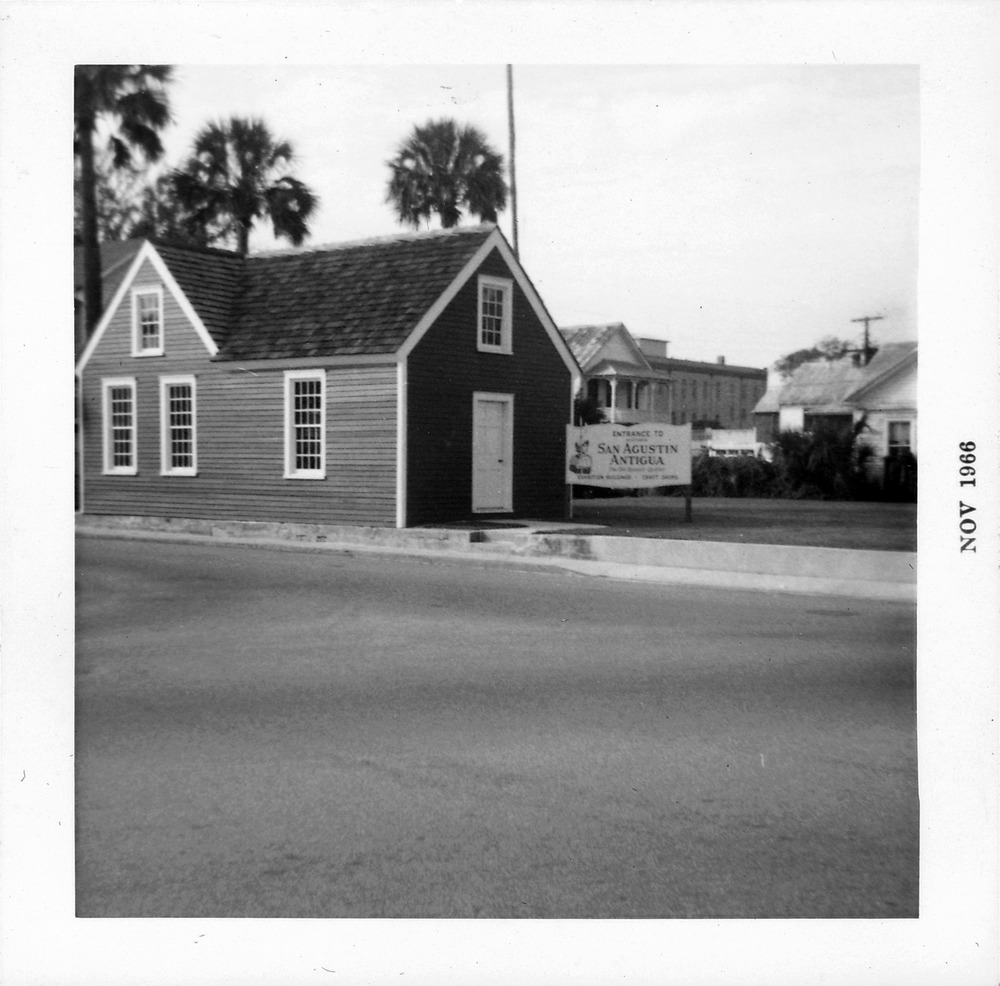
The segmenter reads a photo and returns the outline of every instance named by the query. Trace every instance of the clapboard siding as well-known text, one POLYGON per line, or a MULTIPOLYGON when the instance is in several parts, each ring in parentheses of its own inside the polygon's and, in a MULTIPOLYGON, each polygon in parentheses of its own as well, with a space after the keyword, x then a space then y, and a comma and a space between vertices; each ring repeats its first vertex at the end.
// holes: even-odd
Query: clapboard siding
MULTIPOLYGON (((176 301, 164 291, 164 357, 131 357, 130 295, 126 295, 83 372, 81 393, 84 422, 84 508, 85 513, 326 523, 395 524, 397 418, 395 365, 327 367, 326 479, 320 480, 284 480, 284 372, 251 363, 239 366, 213 361, 176 301), (160 476, 160 376, 190 374, 196 378, 197 452, 198 476, 160 476), (138 474, 134 476, 102 476, 102 378, 135 377, 136 389, 138 474)), ((157 283, 155 272, 148 264, 138 275, 135 285, 157 283)))
MULTIPOLYGON (((407 524, 412 525, 472 516, 472 394, 477 391, 514 394, 513 512, 520 517, 562 518, 565 510, 564 460, 565 456, 565 426, 570 421, 571 375, 531 305, 515 281, 513 291, 512 354, 481 353, 477 347, 478 278, 471 277, 410 354, 407 367, 408 395, 407 524)), ((511 278, 511 272, 497 250, 483 262, 479 273, 511 278)))
MULTIPOLYGON (((476 346, 478 279, 473 274, 405 358, 407 435, 398 436, 400 367, 384 359, 399 343, 372 314, 369 295, 388 285, 402 307, 389 313, 393 325, 413 324, 476 251, 488 232, 441 241, 456 255, 428 252, 423 239, 395 241, 388 247, 351 246, 374 263, 343 324, 365 334, 367 349, 348 365, 323 347, 340 345, 329 314, 321 319, 314 311, 315 272, 300 271, 300 282, 283 286, 274 280, 286 265, 264 261, 250 270, 207 269, 197 255, 160 254, 193 305, 208 319, 221 352, 214 358, 182 307, 164 283, 164 356, 131 356, 131 288, 160 284, 158 263, 144 262, 87 358, 79 381, 84 441, 83 508, 85 513, 189 518, 387 525, 397 524, 397 458, 401 436, 406 445, 408 525, 471 517, 473 392, 493 392, 514 395, 513 509, 521 517, 563 517, 565 425, 570 417, 571 374, 528 298, 524 295, 498 249, 489 254, 478 272, 513 279, 512 355, 480 353, 476 346), (299 355, 309 367, 326 369, 326 471, 324 479, 285 479, 285 367, 294 368, 299 355), (196 386, 197 476, 161 476, 160 379, 167 376, 193 376, 196 386), (136 380, 137 475, 102 475, 102 380, 125 376, 136 380), (278 335, 281 345, 237 357, 230 346, 278 335), (247 312, 245 293, 265 283, 267 301, 247 312), (267 328, 276 311, 292 321, 267 328), (271 359, 283 353, 280 368, 271 359)), ((332 311, 348 297, 339 290, 324 296, 332 311)))
POLYGON ((322 480, 284 479, 284 373, 262 372, 238 380, 228 368, 202 361, 201 366, 171 366, 168 372, 194 372, 197 384, 198 475, 194 477, 159 476, 159 375, 137 375, 139 475, 135 476, 101 476, 100 420, 100 377, 88 374, 84 390, 98 410, 98 427, 90 429, 86 460, 84 512, 334 523, 394 524, 395 520, 396 387, 386 387, 385 378, 395 378, 395 367, 327 369, 327 411, 326 478, 322 480), (337 400, 340 389, 361 387, 368 376, 382 397, 365 402, 337 400))

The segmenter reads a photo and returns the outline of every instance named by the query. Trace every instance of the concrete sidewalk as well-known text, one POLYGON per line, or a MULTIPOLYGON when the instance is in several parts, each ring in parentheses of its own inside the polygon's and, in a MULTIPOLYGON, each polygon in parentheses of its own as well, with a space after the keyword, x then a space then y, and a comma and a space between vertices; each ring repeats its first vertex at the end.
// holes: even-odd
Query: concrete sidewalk
POLYGON ((629 580, 764 591, 775 591, 916 602, 916 553, 608 536, 593 526, 528 521, 505 527, 484 524, 480 527, 394 528, 78 515, 78 535, 193 542, 209 542, 280 549, 385 552, 427 557, 461 557, 474 560, 556 567, 583 575, 629 580))

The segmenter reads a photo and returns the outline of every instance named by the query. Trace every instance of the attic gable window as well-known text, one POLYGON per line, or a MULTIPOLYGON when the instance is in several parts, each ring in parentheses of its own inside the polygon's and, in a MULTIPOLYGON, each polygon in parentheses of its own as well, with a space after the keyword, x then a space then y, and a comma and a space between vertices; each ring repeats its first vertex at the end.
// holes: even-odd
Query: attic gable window
POLYGON ((478 348, 481 352, 512 353, 511 333, 512 313, 512 280, 482 275, 479 278, 478 319, 478 348))
POLYGON ((285 466, 284 479, 326 479, 326 450, 325 446, 326 414, 326 371, 299 370, 285 372, 285 466))
POLYGON ((162 288, 157 286, 135 288, 132 292, 132 324, 133 356, 159 356, 164 354, 163 337, 163 297, 162 288))

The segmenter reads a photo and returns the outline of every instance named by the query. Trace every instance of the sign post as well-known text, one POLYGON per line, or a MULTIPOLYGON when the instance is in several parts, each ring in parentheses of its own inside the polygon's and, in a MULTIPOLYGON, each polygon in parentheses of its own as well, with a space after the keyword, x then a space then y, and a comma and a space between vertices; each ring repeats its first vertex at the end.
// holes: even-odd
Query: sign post
POLYGON ((577 484, 605 488, 632 489, 677 486, 687 486, 685 501, 685 520, 691 522, 691 426, 648 423, 632 425, 601 424, 583 426, 567 425, 566 482, 570 489, 570 515, 572 515, 572 486, 577 484))

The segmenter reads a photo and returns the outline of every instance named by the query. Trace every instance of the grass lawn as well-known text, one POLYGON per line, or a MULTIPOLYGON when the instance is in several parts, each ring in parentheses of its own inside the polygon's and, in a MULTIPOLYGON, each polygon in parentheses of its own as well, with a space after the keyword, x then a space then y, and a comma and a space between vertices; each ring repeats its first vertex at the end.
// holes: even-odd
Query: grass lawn
POLYGON ((586 499, 574 499, 572 523, 600 525, 601 533, 618 536, 757 543, 893 551, 917 551, 917 509, 914 503, 855 502, 736 498, 693 498, 691 524, 684 522, 684 497, 642 496, 586 499))

